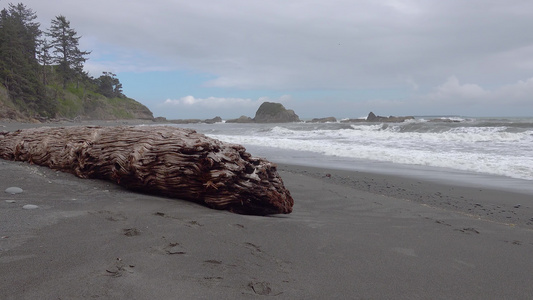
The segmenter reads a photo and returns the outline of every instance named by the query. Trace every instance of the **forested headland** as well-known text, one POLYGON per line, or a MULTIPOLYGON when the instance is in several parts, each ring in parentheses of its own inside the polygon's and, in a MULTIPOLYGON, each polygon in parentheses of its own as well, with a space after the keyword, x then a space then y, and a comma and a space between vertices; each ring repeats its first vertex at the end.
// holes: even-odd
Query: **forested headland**
POLYGON ((65 16, 60 15, 51 20, 50 28, 43 30, 37 21, 37 13, 20 2, 18 5, 10 4, 0 12, 0 119, 32 120, 67 119, 153 119, 152 113, 147 107, 123 94, 122 85, 116 75, 110 72, 104 72, 96 79, 83 70, 91 52, 79 49, 80 37, 65 16))

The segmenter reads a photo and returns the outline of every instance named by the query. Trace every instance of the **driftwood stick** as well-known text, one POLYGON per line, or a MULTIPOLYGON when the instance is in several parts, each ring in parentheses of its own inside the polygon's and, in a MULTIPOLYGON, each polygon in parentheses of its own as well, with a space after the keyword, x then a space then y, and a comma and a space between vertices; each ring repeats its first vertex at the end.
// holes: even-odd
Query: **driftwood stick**
POLYGON ((252 157, 243 146, 226 143, 207 137, 192 130, 165 126, 105 127, 78 127, 55 128, 45 127, 21 130, 14 132, 0 132, 0 157, 7 160, 25 161, 70 173, 82 178, 95 178, 109 180, 132 190, 150 193, 202 203, 212 208, 223 209, 238 213, 262 215, 282 213, 291 213, 293 204, 293 200, 276 170, 276 165, 261 158, 252 157))

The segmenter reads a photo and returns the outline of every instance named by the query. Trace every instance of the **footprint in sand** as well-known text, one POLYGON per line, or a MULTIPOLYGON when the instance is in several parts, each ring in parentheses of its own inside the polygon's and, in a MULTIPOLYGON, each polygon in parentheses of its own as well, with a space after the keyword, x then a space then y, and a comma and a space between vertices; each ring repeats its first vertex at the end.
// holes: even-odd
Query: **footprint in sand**
POLYGON ((216 260, 205 260, 204 263, 206 263, 218 265, 222 264, 222 261, 216 260))
POLYGON ((165 252, 169 255, 173 255, 177 254, 179 255, 186 254, 186 252, 182 250, 182 248, 179 243, 170 243, 164 247, 165 252))
POLYGON ((136 236, 140 235, 142 233, 136 228, 126 228, 122 230, 124 235, 129 237, 136 236))
POLYGON ((244 244, 246 248, 250 249, 252 253, 253 254, 257 253, 261 253, 262 251, 260 247, 254 244, 249 242, 245 242, 244 244))
POLYGON ((111 267, 107 268, 106 271, 107 275, 114 277, 120 277, 127 273, 134 273, 133 271, 134 265, 124 263, 121 258, 117 258, 116 260, 111 267))
POLYGON ((466 234, 472 234, 470 233, 480 234, 480 232, 474 228, 470 227, 469 228, 455 229, 455 231, 459 231, 466 234))
POLYGON ((271 286, 270 288, 270 283, 268 282, 251 281, 250 283, 249 281, 248 287, 250 287, 255 294, 262 295, 269 295, 272 291, 271 286))

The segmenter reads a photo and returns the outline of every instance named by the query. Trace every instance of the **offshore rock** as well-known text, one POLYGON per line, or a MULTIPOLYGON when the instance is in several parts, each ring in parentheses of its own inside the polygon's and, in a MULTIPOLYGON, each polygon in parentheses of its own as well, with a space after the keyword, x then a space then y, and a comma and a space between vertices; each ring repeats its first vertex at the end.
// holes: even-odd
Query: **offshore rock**
POLYGON ((312 123, 329 123, 327 122, 333 123, 337 122, 337 119, 334 117, 326 117, 324 118, 315 118, 310 121, 307 122, 312 123))
POLYGON ((121 126, 117 127, 77 126, 60 128, 41 127, 10 132, 0 132, 0 158, 27 162, 74 174, 82 178, 95 178, 108 180, 135 191, 155 194, 197 202, 216 209, 223 209, 238 213, 260 215, 287 213, 292 212, 293 200, 277 171, 276 165, 264 159, 253 157, 240 145, 225 143, 188 129, 183 129, 167 126, 121 126))
POLYGON ((281 103, 263 102, 257 111, 255 116, 253 120, 257 123, 280 123, 297 122, 301 122, 297 114, 292 110, 287 110, 281 103))
POLYGON ((243 116, 240 117, 236 119, 231 119, 226 121, 226 123, 252 123, 254 122, 252 118, 248 117, 243 115, 243 116))
POLYGON ((219 116, 217 116, 211 119, 208 119, 204 120, 204 123, 208 124, 212 124, 219 123, 223 121, 221 117, 219 116))
POLYGON ((415 118, 412 116, 403 116, 399 117, 393 116, 385 117, 381 116, 377 116, 372 112, 371 111, 367 117, 366 121, 371 122, 392 122, 396 123, 403 122, 407 120, 411 120, 415 118))
POLYGON ((199 123, 214 124, 223 121, 221 117, 217 116, 215 118, 209 119, 201 120, 203 119, 178 119, 166 120, 165 118, 165 122, 171 123, 174 124, 201 124, 199 123))

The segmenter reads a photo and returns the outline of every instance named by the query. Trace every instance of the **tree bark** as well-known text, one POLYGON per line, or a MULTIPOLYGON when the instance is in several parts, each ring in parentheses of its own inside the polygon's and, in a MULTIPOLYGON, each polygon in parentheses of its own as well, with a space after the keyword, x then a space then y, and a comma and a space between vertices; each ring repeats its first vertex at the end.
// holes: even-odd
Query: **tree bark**
POLYGON ((0 157, 4 159, 24 161, 71 173, 82 178, 94 178, 110 180, 129 189, 202 203, 212 208, 229 210, 236 213, 262 215, 292 212, 293 200, 276 169, 276 165, 264 159, 253 157, 240 145, 225 143, 198 133, 193 130, 165 126, 107 127, 78 126, 59 128, 44 127, 8 132, 0 132, 0 157))

